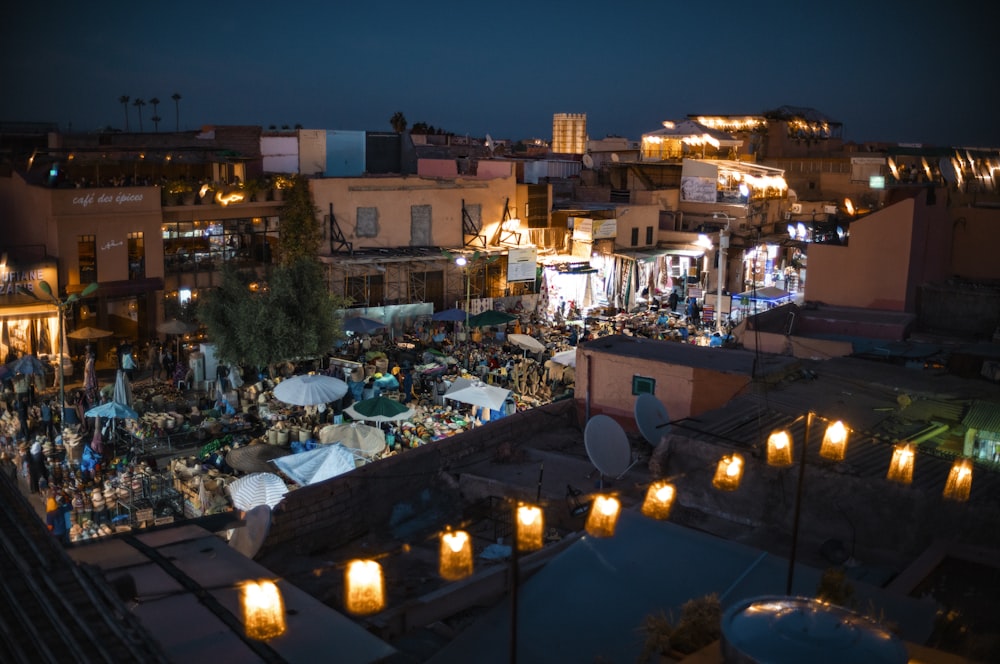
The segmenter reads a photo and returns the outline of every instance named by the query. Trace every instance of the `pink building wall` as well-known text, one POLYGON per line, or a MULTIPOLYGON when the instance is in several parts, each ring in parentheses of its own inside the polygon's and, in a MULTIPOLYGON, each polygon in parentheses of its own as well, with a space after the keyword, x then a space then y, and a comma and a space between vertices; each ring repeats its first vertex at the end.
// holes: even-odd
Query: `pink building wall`
POLYGON ((995 243, 1000 223, 1000 210, 993 208, 983 208, 966 207, 953 209, 952 213, 951 264, 953 275, 972 280, 1000 280, 1000 263, 997 259, 997 249, 995 243))

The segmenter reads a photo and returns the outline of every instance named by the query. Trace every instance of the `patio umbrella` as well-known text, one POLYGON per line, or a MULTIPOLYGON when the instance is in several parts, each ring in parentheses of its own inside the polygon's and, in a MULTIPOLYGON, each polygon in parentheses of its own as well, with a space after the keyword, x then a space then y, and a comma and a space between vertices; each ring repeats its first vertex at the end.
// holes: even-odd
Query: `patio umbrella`
POLYGON ((447 322, 465 322, 467 314, 465 310, 453 308, 434 313, 432 316, 432 321, 447 322))
POLYGON ((114 385, 112 400, 114 402, 132 408, 133 402, 133 397, 131 384, 124 370, 118 370, 116 374, 116 379, 114 385))
POLYGON ((528 352, 536 353, 545 351, 546 347, 532 336, 521 334, 510 334, 507 338, 512 343, 528 352))
POLYGON ((343 411, 354 419, 381 422, 404 420, 412 418, 415 413, 413 409, 398 401, 380 396, 357 402, 343 411))
POLYGON ((96 364, 94 356, 88 356, 85 365, 83 386, 88 399, 92 402, 96 400, 98 386, 98 382, 96 372, 96 364))
POLYGON ((105 330, 88 326, 76 329, 72 332, 67 334, 67 337, 79 340, 94 340, 107 337, 115 334, 111 331, 105 330))
POLYGON ((502 408, 508 395, 510 394, 510 390, 490 385, 477 380, 471 380, 459 377, 452 385, 444 395, 445 399, 450 399, 475 406, 485 407, 495 411, 502 408))
POLYGON ((383 452, 386 447, 386 440, 384 432, 379 428, 360 423, 355 422, 346 424, 328 425, 319 430, 319 440, 321 444, 339 443, 350 449, 357 450, 367 457, 371 458, 383 452))
POLYGON ((8 369, 15 374, 20 373, 26 375, 44 375, 45 370, 44 365, 36 356, 30 354, 26 354, 7 365, 8 369))
POLYGON ((239 510, 248 511, 260 505, 266 505, 273 508, 282 500, 288 489, 284 481, 277 475, 273 473, 251 473, 231 482, 227 487, 234 506, 239 510))
POLYGON ((469 325, 472 327, 485 327, 499 325, 503 325, 516 319, 517 317, 501 311, 493 310, 488 310, 469 318, 469 325))
POLYGON ((273 463, 287 476, 297 483, 304 486, 317 483, 353 470, 357 467, 354 453, 341 445, 323 445, 312 450, 275 459, 273 463))
POLYGON ((288 404, 304 406, 323 404, 336 401, 345 395, 349 389, 347 383, 335 377, 317 374, 297 375, 283 381, 274 387, 273 392, 276 399, 288 404))
POLYGON ((114 401, 110 401, 103 404, 90 408, 84 413, 85 417, 99 417, 109 419, 138 419, 138 413, 129 407, 114 401))
POLYGON ((562 351, 553 355, 551 359, 554 362, 564 366, 575 367, 576 363, 576 348, 568 350, 562 351))
POLYGON ((344 320, 343 330, 358 334, 368 334, 374 331, 385 327, 387 325, 382 322, 363 317, 355 317, 344 320))
POLYGON ((170 319, 172 320, 165 321, 157 325, 156 330, 163 334, 171 334, 180 335, 188 333, 194 330, 195 326, 186 322, 176 319, 170 319))

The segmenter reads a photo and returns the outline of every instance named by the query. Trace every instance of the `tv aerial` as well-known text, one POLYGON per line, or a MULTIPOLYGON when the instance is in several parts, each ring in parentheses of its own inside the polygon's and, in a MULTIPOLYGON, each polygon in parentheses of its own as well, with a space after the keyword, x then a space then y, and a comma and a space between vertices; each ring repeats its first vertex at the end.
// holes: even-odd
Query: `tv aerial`
POLYGON ((589 154, 584 154, 582 157, 582 162, 584 166, 588 169, 593 169, 594 163, 593 157, 589 154))
POLYGON ((653 394, 643 393, 637 397, 634 408, 634 419, 645 440, 655 447, 660 443, 663 435, 667 433, 670 422, 666 407, 653 394))
POLYGON ((601 486, 605 476, 620 479, 634 464, 629 443, 625 432, 617 422, 607 415, 596 415, 589 420, 586 426, 584 434, 586 450, 589 458, 595 467, 601 474, 601 486))

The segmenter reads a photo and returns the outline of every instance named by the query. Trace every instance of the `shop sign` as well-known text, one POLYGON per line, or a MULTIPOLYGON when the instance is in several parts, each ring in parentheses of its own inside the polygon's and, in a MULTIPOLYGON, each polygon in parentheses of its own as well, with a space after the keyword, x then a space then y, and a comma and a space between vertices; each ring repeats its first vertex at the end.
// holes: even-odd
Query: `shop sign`
POLYGON ((510 248, 508 252, 507 282, 518 282, 533 281, 536 279, 537 267, 537 248, 533 246, 527 247, 510 248))
POLYGON ((572 239, 578 241, 589 242, 600 239, 614 239, 617 235, 617 219, 595 219, 574 217, 573 220, 573 234, 572 239))
POLYGON ((159 187, 134 187, 122 189, 78 189, 52 192, 53 213, 57 215, 107 213, 150 211, 157 209, 160 203, 159 187))
POLYGON ((44 299, 46 297, 40 289, 40 282, 44 280, 55 289, 58 282, 55 262, 50 263, 36 264, 27 266, 7 265, 0 266, 0 305, 22 304, 28 302, 34 302, 35 298, 22 294, 21 290, 37 294, 44 299))

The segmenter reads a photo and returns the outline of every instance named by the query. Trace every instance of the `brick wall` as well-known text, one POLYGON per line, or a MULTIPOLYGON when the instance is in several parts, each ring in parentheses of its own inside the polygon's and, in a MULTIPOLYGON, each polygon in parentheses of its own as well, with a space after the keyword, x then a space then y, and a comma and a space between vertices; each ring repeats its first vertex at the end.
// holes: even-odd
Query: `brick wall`
POLYGON ((508 416, 457 436, 409 450, 320 483, 289 492, 273 513, 270 531, 259 555, 263 556, 289 547, 296 553, 307 554, 343 545, 388 522, 396 505, 409 500, 429 487, 449 488, 441 473, 457 474, 461 468, 494 458, 500 448, 514 452, 520 447, 530 443, 534 434, 551 429, 574 425, 577 419, 570 399, 508 416))

